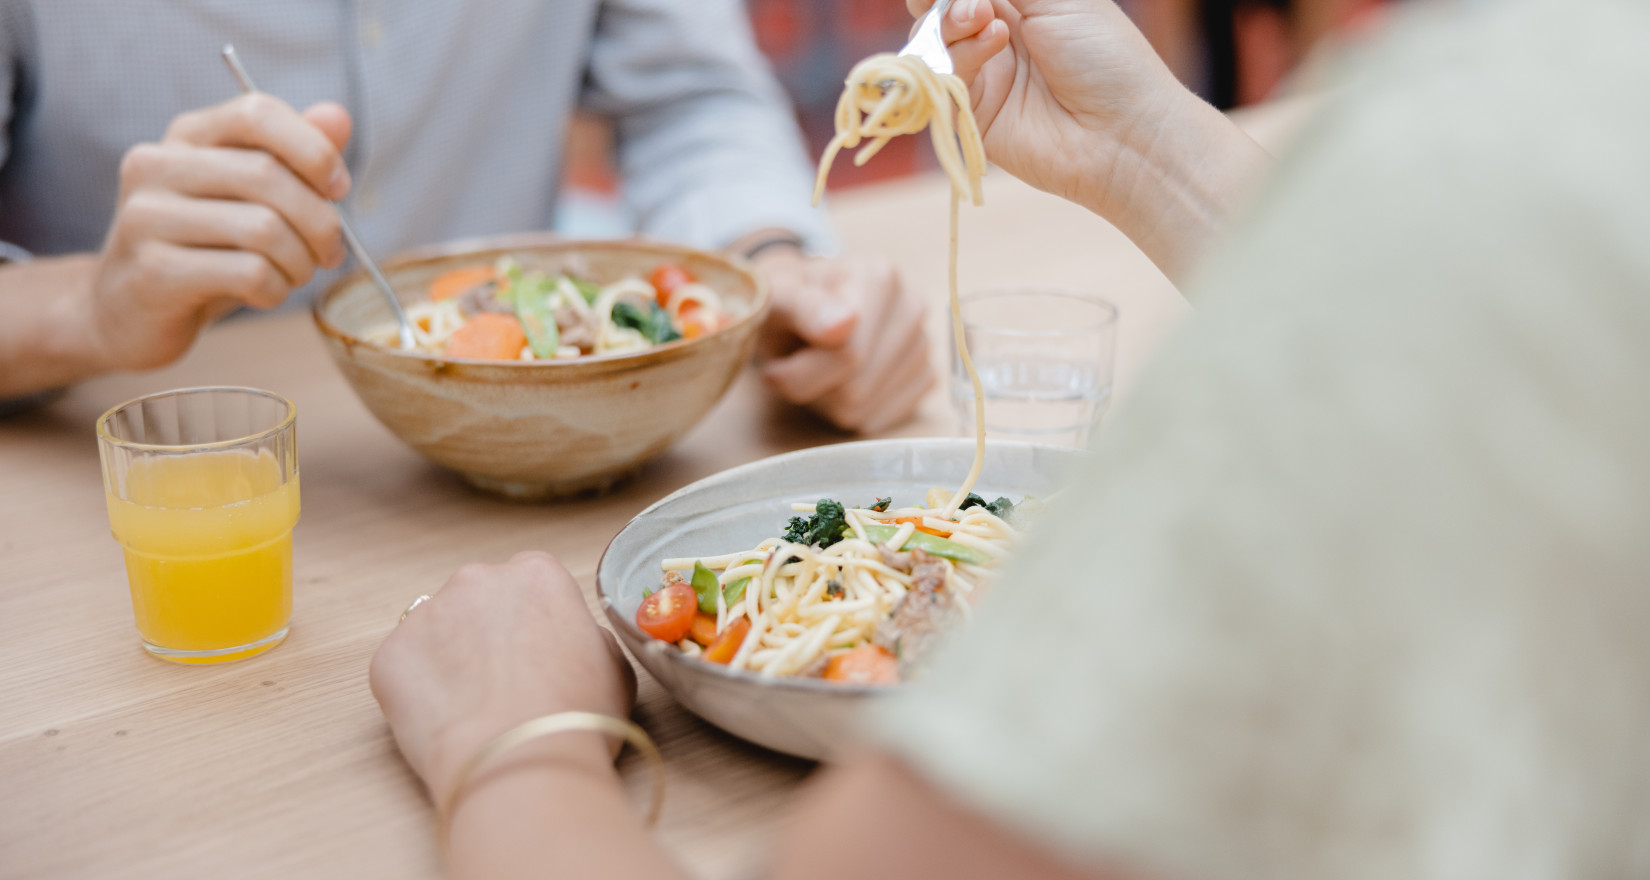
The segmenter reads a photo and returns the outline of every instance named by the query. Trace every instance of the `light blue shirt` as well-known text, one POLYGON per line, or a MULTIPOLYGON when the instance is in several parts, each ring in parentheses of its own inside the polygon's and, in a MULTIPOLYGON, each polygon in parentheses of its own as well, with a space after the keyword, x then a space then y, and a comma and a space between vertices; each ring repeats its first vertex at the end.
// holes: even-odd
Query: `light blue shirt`
POLYGON ((230 99, 239 91, 218 57, 223 43, 233 42, 262 89, 300 108, 324 98, 341 102, 354 115, 355 135, 346 156, 355 183, 347 207, 369 249, 378 254, 460 237, 549 228, 554 216, 570 114, 579 106, 613 118, 626 205, 643 235, 716 248, 749 231, 774 225, 796 231, 817 251, 831 247, 823 215, 809 207, 812 169, 786 100, 755 46, 740 0, 35 0, 0 0, 0 238, 40 255, 98 249, 117 204, 120 158, 135 142, 158 140, 175 114, 230 99))

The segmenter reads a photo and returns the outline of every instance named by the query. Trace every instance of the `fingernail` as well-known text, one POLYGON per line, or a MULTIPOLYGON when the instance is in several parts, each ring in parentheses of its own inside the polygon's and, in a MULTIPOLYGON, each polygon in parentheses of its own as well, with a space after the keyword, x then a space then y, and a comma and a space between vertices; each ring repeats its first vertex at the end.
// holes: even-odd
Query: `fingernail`
POLYGON ((957 24, 966 24, 970 22, 978 10, 980 0, 960 0, 951 8, 951 16, 957 24))
POLYGON ((341 165, 334 171, 328 184, 328 191, 331 199, 335 201, 340 200, 346 196, 350 187, 350 176, 346 168, 341 165))

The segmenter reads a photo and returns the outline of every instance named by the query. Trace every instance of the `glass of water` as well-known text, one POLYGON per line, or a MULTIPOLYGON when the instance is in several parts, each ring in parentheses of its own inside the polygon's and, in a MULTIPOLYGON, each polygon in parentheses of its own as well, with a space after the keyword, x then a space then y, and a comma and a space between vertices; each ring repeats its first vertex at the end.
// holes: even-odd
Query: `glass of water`
MULTIPOLYGON (((1116 307, 1097 297, 1064 291, 1010 290, 974 294, 961 299, 966 341, 984 390, 988 437, 1083 447, 1105 411, 1110 398, 1118 316, 1116 307)), ((972 435, 974 423, 974 392, 953 340, 952 347, 951 396, 962 434, 972 435)))

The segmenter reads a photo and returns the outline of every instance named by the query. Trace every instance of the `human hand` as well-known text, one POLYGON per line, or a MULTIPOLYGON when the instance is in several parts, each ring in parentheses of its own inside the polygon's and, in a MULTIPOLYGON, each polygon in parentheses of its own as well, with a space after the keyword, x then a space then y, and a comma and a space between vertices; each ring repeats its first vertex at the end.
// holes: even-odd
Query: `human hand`
MULTIPOLYGON (((1105 214, 1105 186, 1116 155, 1128 149, 1149 149, 1152 125, 1143 124, 1169 116, 1178 101, 1193 97, 1175 78, 1146 39, 1112 0, 955 0, 942 22, 941 33, 949 46, 958 77, 968 84, 988 156, 998 165, 1035 186, 1105 214)), ((911 13, 921 16, 932 4, 932 0, 906 0, 911 13)))
MULTIPOLYGON (((565 711, 585 711, 626 718, 636 695, 636 679, 613 637, 592 619, 577 583, 555 559, 544 553, 526 552, 501 565, 470 564, 460 569, 433 598, 412 611, 381 645, 371 663, 369 682, 404 756, 437 799, 448 795, 459 767, 499 733, 532 718, 565 711)), ((552 746, 570 742, 575 735, 559 735, 552 746)), ((600 760, 611 760, 611 753, 600 753, 600 760)))
POLYGON ((266 309, 280 304, 321 267, 337 267, 345 258, 337 211, 328 201, 344 197, 351 183, 340 152, 350 137, 351 119, 342 106, 324 101, 300 114, 274 97, 254 93, 175 117, 161 142, 135 145, 122 159, 119 203, 88 294, 89 319, 107 369, 140 369, 163 365, 184 354, 203 325, 242 304, 266 309))
POLYGON ((762 376, 785 400, 811 408, 840 427, 865 432, 882 431, 908 418, 934 383, 922 302, 904 288, 890 263, 861 257, 809 258, 796 251, 771 250, 758 257, 754 265, 770 282, 774 306, 764 334, 762 376))
MULTIPOLYGON (((959 77, 968 84, 987 155, 996 164, 1034 186, 1091 209, 1116 225, 1171 278, 1180 277, 1269 165, 1270 157, 1223 115, 1179 83, 1148 42, 1112 0, 956 0, 941 25, 959 77)), ((913 14, 927 11, 933 0, 906 0, 913 14)))

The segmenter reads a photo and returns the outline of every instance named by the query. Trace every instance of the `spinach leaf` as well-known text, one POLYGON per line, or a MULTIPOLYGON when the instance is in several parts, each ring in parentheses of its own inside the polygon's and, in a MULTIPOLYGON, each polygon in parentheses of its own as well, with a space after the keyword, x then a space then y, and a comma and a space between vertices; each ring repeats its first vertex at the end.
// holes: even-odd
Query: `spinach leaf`
POLYGON ((613 305, 612 318, 616 325, 637 330, 651 343, 656 345, 680 339, 682 335, 675 330, 668 312, 656 303, 648 303, 645 309, 628 302, 620 302, 613 305))

